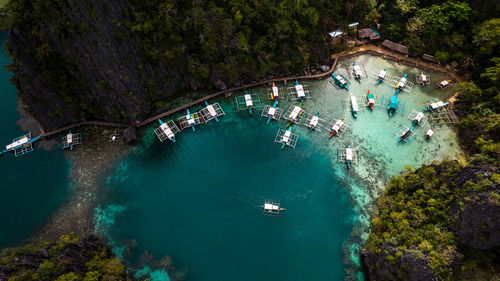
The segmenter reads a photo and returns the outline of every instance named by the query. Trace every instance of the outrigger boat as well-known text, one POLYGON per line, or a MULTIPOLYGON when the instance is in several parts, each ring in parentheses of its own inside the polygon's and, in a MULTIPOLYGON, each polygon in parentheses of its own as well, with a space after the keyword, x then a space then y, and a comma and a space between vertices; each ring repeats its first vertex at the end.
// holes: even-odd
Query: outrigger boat
POLYGON ((396 112, 398 103, 398 97, 397 95, 399 91, 397 89, 396 91, 392 97, 390 102, 388 112, 390 117, 392 117, 393 113, 396 112))
POLYGON ((215 109, 214 111, 213 107, 210 107, 209 103, 205 100, 205 103, 209 111, 209 113, 213 114, 214 118, 216 122, 219 122, 218 118, 214 115, 216 115, 215 109), (211 112, 212 110, 213 112, 213 113, 211 112))
POLYGON ((340 120, 337 120, 336 123, 332 126, 331 131, 329 137, 330 138, 334 135, 336 135, 340 130, 344 124, 345 116, 340 120))
POLYGON ((272 107, 270 107, 267 114, 268 118, 267 120, 267 124, 269 124, 272 118, 273 118, 276 113, 276 107, 278 102, 276 99, 272 107))
POLYGON ((413 126, 415 126, 419 124, 422 120, 422 119, 424 116, 424 110, 420 111, 422 112, 418 112, 418 114, 413 118, 412 122, 413 126))
POLYGON ((190 124, 192 128, 193 131, 195 131, 195 121, 194 116, 190 113, 189 109, 185 109, 187 110, 186 120, 187 119, 188 124, 190 124))
POLYGON ((249 114, 253 116, 252 110, 253 104, 252 98, 250 94, 245 90, 245 92, 244 96, 246 105, 249 111, 249 114))
POLYGON ((386 70, 386 68, 383 69, 383 71, 382 69, 378 75, 376 84, 378 85, 379 84, 384 80, 387 73, 386 70))
POLYGON ((274 82, 273 82, 272 86, 272 90, 270 94, 270 96, 271 100, 275 100, 277 102, 280 98, 279 94, 279 90, 277 86, 276 86, 274 82))
POLYGON ((359 110, 357 101, 356 97, 351 95, 350 99, 351 103, 352 114, 354 118, 357 118, 357 114, 358 110, 359 110))
POLYGON ((303 86, 299 84, 299 83, 296 79, 295 89, 297 94, 297 98, 300 99, 301 103, 303 103, 306 96, 303 86))
POLYGON ((405 73, 405 75, 401 78, 399 83, 396 86, 397 89, 399 90, 403 89, 406 83, 407 79, 407 73, 405 73))
POLYGON ((375 102, 375 98, 373 94, 372 95, 368 89, 367 91, 367 97, 368 105, 371 110, 373 110, 375 102))
POLYGON ((263 215, 269 216, 273 216, 278 217, 282 211, 286 211, 286 208, 282 208, 279 201, 265 200, 264 203, 264 205, 260 207, 263 209, 263 215))
POLYGON ((441 89, 446 88, 451 85, 451 80, 444 80, 442 81, 438 83, 437 83, 435 88, 437 89, 441 89))
POLYGON ((427 77, 422 71, 420 74, 421 83, 424 88, 427 82, 427 77))
POLYGON ((432 137, 434 133, 434 132, 433 128, 429 128, 426 133, 425 138, 426 140, 430 140, 432 137))
POLYGON ((282 145, 281 150, 284 150, 285 146, 290 142, 292 134, 291 129, 292 131, 292 127, 289 127, 287 131, 286 131, 282 137, 281 142, 282 140, 282 145))
POLYGON ((353 75, 358 82, 360 82, 361 76, 361 70, 358 64, 357 66, 354 61, 353 63, 353 75))
POLYGON ((0 152, 0 156, 8 152, 14 152, 15 157, 17 157, 28 153, 33 151, 33 143, 40 139, 40 136, 33 138, 31 137, 31 133, 29 133, 14 139, 12 143, 6 146, 4 150, 0 152))
POLYGON ((345 162, 348 170, 349 169, 350 169, 351 164, 353 160, 353 151, 351 147, 350 149, 348 144, 346 144, 345 155, 344 153, 345 158, 345 162))
MULTIPOLYGON (((300 116, 301 117, 304 111, 305 110, 300 110, 297 112, 296 113, 296 109, 295 107, 291 114, 295 115, 295 118, 293 119, 298 120, 300 116)), ((293 121, 289 121, 286 126, 287 128, 291 126, 294 122, 293 121)), ((303 104, 302 102, 296 107, 301 108, 303 104)))
POLYGON ((176 142, 175 135, 171 128, 165 123, 160 119, 158 119, 158 121, 160 125, 159 129, 167 136, 167 138, 173 142, 176 142))
POLYGON ((410 127, 412 128, 407 128, 404 130, 402 132, 399 138, 400 141, 404 141, 406 138, 410 136, 414 129, 414 126, 410 127))
POLYGON ((424 110, 432 111, 434 110, 438 110, 442 108, 443 108, 449 104, 449 102, 446 102, 439 101, 432 103, 425 109, 424 110))
POLYGON ((311 120, 307 126, 312 130, 316 129, 317 125, 318 127, 319 119, 319 111, 316 115, 311 118, 311 120))
POLYGON ((333 80, 342 88, 346 88, 344 89, 349 90, 348 85, 347 87, 348 82, 341 76, 338 76, 338 77, 334 74, 332 72, 331 76, 332 74, 333 80))
POLYGON ((73 135, 71 131, 71 130, 70 128, 68 135, 67 136, 66 135, 67 141, 70 145, 68 146, 70 146, 70 150, 73 150, 73 135))

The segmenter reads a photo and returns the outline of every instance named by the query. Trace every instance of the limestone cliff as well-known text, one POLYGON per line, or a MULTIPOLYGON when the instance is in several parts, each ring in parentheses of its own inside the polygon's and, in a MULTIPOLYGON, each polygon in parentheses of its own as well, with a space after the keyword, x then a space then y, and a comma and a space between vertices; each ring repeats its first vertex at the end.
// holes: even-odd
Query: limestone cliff
POLYGON ((46 129, 50 130, 66 124, 83 120, 100 120, 133 123, 150 116, 153 110, 161 108, 171 96, 187 89, 223 89, 230 86, 248 83, 276 73, 300 73, 304 66, 326 61, 328 53, 323 36, 328 17, 328 8, 336 6, 331 3, 299 3, 297 8, 291 9, 275 5, 267 1, 261 3, 202 1, 124 0, 120 1, 90 0, 73 1, 27 0, 11 0, 9 5, 12 21, 7 44, 9 54, 14 62, 8 67, 15 74, 13 80, 25 104, 46 129))

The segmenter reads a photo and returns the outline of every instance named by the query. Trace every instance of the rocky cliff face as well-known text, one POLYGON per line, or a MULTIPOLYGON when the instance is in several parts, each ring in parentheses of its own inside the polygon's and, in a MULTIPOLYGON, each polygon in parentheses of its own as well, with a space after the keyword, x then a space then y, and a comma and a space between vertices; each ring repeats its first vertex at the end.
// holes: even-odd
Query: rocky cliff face
MULTIPOLYGON (((254 81, 275 73, 299 72, 304 66, 325 61, 328 53, 318 21, 333 3, 303 3, 312 7, 295 10, 292 14, 286 7, 262 5, 258 3, 248 3, 201 1, 148 1, 130 0, 116 1, 94 0, 69 1, 27 0, 10 0, 10 8, 13 22, 8 37, 7 49, 14 62, 9 68, 15 74, 13 81, 31 112, 47 130, 51 130, 66 124, 84 120, 101 120, 128 123, 132 123, 149 117, 154 109, 161 108, 173 94, 186 89, 221 89, 254 81)), ((311 71, 305 68, 304 73, 311 71)))
POLYGON ((71 235, 65 235, 59 241, 53 242, 47 242, 27 245, 21 248, 10 248, 3 250, 0 256, 0 280, 60 280, 81 280, 83 276, 88 280, 98 280, 99 276, 107 280, 133 280, 126 273, 124 267, 118 259, 112 254, 107 246, 94 236, 88 237, 80 241, 79 239, 71 235))
MULTIPOLYGON (((452 203, 446 218, 439 227, 443 227, 452 232, 456 235, 455 242, 449 245, 440 245, 434 248, 429 248, 424 244, 417 244, 406 247, 398 247, 397 242, 387 232, 383 234, 384 242, 374 252, 364 248, 361 253, 362 264, 368 280, 442 280, 458 278, 463 275, 469 277, 478 275, 477 271, 494 269, 500 247, 500 190, 498 168, 493 166, 470 166, 463 168, 456 174, 451 175, 441 166, 434 166, 438 177, 443 178, 443 183, 450 188, 446 193, 450 197, 452 193, 460 194, 452 203), (441 257, 433 256, 433 252, 438 253, 441 257), (477 268, 478 264, 484 268, 477 268), (453 192, 454 187, 459 189, 453 192)), ((485 276, 498 276, 498 272, 494 270, 485 276)), ((429 187, 435 189, 441 187, 429 185, 429 187)), ((389 204, 386 200, 382 205, 389 204)))
POLYGON ((485 186, 481 192, 470 192, 463 196, 460 204, 455 205, 452 209, 452 217, 455 222, 453 229, 464 246, 474 249, 487 250, 500 246, 500 185, 495 178, 491 181, 492 177, 499 170, 486 166, 475 166, 463 168, 462 176, 455 181, 460 185, 465 187, 475 181, 481 180, 492 182, 485 186))
POLYGON ((9 32, 9 49, 15 60, 15 83, 20 91, 22 99, 31 109, 32 114, 49 130, 66 124, 83 120, 87 118, 123 122, 133 122, 144 119, 152 110, 155 100, 169 96, 174 92, 180 77, 177 72, 183 71, 172 67, 167 68, 158 66, 154 69, 151 64, 142 60, 139 53, 143 51, 138 38, 130 37, 124 38, 119 36, 127 31, 120 24, 128 19, 124 13, 130 6, 129 1, 96 1, 50 1, 40 8, 36 4, 44 1, 24 2, 17 12, 25 15, 18 18, 9 32), (47 18, 38 19, 38 11, 45 8, 47 18), (170 84, 163 84, 159 78, 169 79, 170 84), (156 96, 152 97, 154 87, 156 96))

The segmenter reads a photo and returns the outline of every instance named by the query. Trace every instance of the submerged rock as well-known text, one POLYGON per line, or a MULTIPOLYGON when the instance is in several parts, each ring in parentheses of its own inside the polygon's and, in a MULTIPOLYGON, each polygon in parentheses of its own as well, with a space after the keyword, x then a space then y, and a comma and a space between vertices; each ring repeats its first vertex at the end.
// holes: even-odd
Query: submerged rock
POLYGON ((131 126, 124 130, 124 140, 126 143, 130 143, 136 141, 137 139, 137 130, 135 126, 131 126))

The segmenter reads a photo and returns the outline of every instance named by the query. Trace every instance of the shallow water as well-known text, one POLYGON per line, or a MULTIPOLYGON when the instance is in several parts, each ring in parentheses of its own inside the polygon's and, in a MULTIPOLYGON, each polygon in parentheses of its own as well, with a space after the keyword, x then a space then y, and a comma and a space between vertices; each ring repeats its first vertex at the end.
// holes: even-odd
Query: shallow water
MULTIPOLYGON (((16 159, 12 153, 0 157, 0 222, 1 226, 0 237, 0 248, 11 246, 21 243, 35 233, 46 221, 52 212, 57 209, 61 202, 65 199, 68 185, 69 164, 64 158, 61 152, 55 151, 51 152, 39 149, 35 151, 16 159)), ((0 137, 0 144, 2 148, 13 141, 12 139, 24 134, 20 127, 16 125, 19 115, 16 109, 16 89, 9 81, 12 75, 1 67, 0 72, 0 84, 2 101, 0 105, 1 116, 0 121, 1 132, 0 137)), ((10 62, 4 51, 4 42, 6 38, 6 33, 0 33, 1 48, 0 53, 0 65, 4 66, 10 62)))
MULTIPOLYGON (((211 122, 207 125, 199 126, 195 133, 188 129, 179 135, 177 143, 158 143, 151 127, 144 131, 144 137, 133 155, 124 160, 107 179, 111 197, 96 210, 97 227, 114 243, 116 252, 122 253, 125 245, 138 243, 126 260, 133 264, 145 249, 159 258, 166 254, 173 256, 177 268, 189 268, 188 280, 342 280, 346 275, 344 271, 348 266, 359 265, 358 250, 368 235, 369 219, 374 203, 389 178, 404 170, 404 165, 418 166, 444 157, 456 158, 460 153, 454 129, 447 127, 439 128, 431 142, 424 141, 424 129, 416 128, 417 137, 411 144, 400 144, 394 133, 401 125, 411 125, 407 117, 412 109, 423 110, 431 97, 445 98, 446 92, 435 90, 431 84, 423 88, 417 84, 411 93, 401 92, 400 99, 406 102, 405 111, 390 118, 385 110, 361 111, 356 119, 343 110, 343 100, 349 98, 347 90, 337 90, 325 79, 320 81, 303 81, 311 87, 313 98, 305 102, 304 109, 325 119, 346 117, 346 123, 352 127, 343 139, 328 139, 326 132, 312 132, 304 127, 294 126, 294 131, 300 135, 296 149, 286 148, 284 152, 273 141, 278 128, 284 128, 284 122, 268 125, 257 110, 252 118, 245 112, 235 112, 234 97, 219 101, 226 112, 220 123, 211 122), (359 157, 351 170, 347 171, 344 164, 337 162, 337 149, 347 143, 357 150, 359 157), (264 199, 280 200, 287 210, 280 218, 263 217, 259 208, 264 199)), ((364 66, 368 73, 387 67, 390 74, 401 76, 407 71, 411 82, 417 70, 371 56, 356 57, 356 62, 364 66)), ((352 79, 350 94, 365 97, 367 89, 379 96, 392 96, 394 89, 387 85, 375 86, 372 79, 363 76, 360 84, 352 79)), ((350 59, 340 63, 337 69, 348 78, 344 68, 353 63, 350 59)), ((265 87, 249 91, 259 94, 263 105, 269 103, 264 97, 265 87)), ((292 102, 282 100, 279 105, 285 111, 292 102)), ((444 75, 432 74, 433 81, 443 79, 444 75)))

